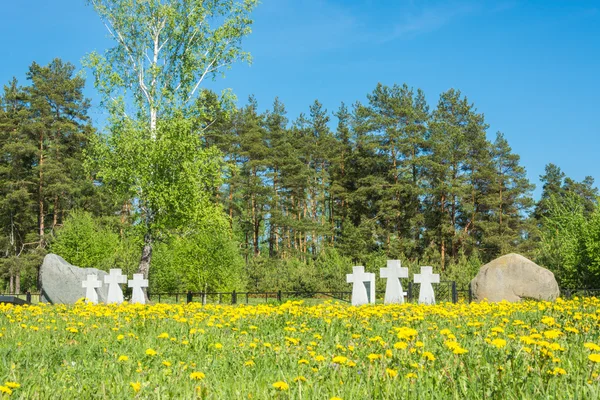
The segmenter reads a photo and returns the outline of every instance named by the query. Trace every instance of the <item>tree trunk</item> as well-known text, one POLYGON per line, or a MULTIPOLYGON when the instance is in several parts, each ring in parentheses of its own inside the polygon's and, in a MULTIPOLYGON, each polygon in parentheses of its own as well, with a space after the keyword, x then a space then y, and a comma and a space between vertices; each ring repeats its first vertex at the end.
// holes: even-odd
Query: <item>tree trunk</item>
MULTIPOLYGON (((145 279, 148 279, 148 276, 151 263, 152 253, 152 248, 153 242, 151 233, 147 232, 144 237, 144 244, 138 268, 138 273, 141 273, 145 279)), ((147 288, 143 288, 144 296, 148 301, 147 288)))
POLYGON ((43 166, 44 162, 43 149, 43 143, 44 137, 43 132, 40 134, 39 151, 39 179, 38 190, 39 218, 39 234, 40 238, 39 242, 40 247, 44 247, 44 232, 45 228, 44 223, 44 212, 43 189, 43 166))
POLYGON ((15 276, 15 291, 14 293, 18 294, 21 292, 20 283, 20 270, 17 270, 15 276))
POLYGON ((59 200, 58 195, 55 195, 54 201, 53 212, 53 221, 52 230, 53 232, 58 223, 58 213, 59 215, 58 208, 59 200))

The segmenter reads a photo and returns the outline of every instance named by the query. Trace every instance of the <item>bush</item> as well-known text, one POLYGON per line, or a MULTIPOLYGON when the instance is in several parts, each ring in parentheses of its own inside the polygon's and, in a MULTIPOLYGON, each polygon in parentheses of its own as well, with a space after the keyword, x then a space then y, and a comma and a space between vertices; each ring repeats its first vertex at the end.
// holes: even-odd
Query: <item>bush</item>
POLYGON ((237 243, 229 237, 227 230, 212 224, 208 226, 204 226, 195 233, 186 235, 173 235, 163 242, 155 244, 153 252, 152 267, 150 271, 150 285, 153 291, 171 292, 176 291, 229 291, 245 289, 246 281, 243 258, 239 254, 237 243))
POLYGON ((115 261, 118 257, 121 246, 119 235, 95 218, 88 212, 75 210, 71 212, 65 221, 63 226, 57 230, 56 234, 49 246, 49 252, 55 253, 62 257, 71 264, 84 268, 97 268, 106 271, 115 265, 115 261))

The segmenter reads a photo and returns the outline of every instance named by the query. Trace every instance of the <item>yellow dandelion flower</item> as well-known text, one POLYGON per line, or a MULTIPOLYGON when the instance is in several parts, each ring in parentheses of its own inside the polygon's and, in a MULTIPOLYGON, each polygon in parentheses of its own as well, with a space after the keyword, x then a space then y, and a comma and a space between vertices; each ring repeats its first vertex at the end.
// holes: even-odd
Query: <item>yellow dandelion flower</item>
POLYGON ((158 353, 156 351, 150 348, 145 351, 145 353, 146 355, 150 356, 154 356, 158 353))
POLYGON ((141 390, 141 384, 138 380, 138 382, 130 382, 130 385, 136 394, 137 393, 141 390))
POLYGON ((192 372, 190 375, 190 379, 195 380, 201 380, 205 378, 205 374, 202 372, 192 372))
POLYGON ((125 355, 122 355, 118 357, 118 361, 120 362, 124 362, 129 360, 129 357, 125 355))
POLYGON ((600 363, 600 354, 590 354, 588 357, 589 360, 595 363, 600 363))
POLYGON ((348 357, 340 356, 335 356, 332 361, 334 362, 332 363, 342 364, 342 365, 346 363, 348 359, 346 358, 348 357))
POLYGON ((278 381, 272 384, 272 386, 276 389, 281 391, 285 391, 289 389, 289 385, 285 382, 282 381, 278 381))
POLYGON ((388 368, 386 368, 386 375, 391 378, 397 377, 398 373, 396 370, 388 368))
POLYGON ((15 389, 20 388, 21 385, 19 383, 15 382, 7 381, 6 383, 5 381, 5 386, 10 387, 8 388, 15 389))

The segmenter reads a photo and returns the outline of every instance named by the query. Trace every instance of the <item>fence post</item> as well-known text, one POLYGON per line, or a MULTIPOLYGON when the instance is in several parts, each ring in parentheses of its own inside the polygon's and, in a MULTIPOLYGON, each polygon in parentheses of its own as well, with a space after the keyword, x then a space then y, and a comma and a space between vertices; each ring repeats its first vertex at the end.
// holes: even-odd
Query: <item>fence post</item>
POLYGON ((247 291, 246 293, 246 304, 248 304, 249 300, 249 296, 247 291))
POLYGON ((458 301, 458 295, 456 287, 456 282, 454 281, 452 281, 452 301, 453 303, 457 303, 458 301))
POLYGON ((235 290, 232 293, 232 298, 231 302, 232 304, 236 304, 237 302, 237 294, 235 290))
POLYGON ((473 302, 472 301, 472 291, 470 283, 468 285, 468 293, 469 303, 473 302))
POLYGON ((202 292, 202 304, 203 306, 206 305, 206 292, 202 292))
POLYGON ((31 303, 31 295, 30 291, 27 291, 26 294, 26 301, 29 303, 31 303))
POLYGON ((193 298, 193 295, 191 291, 188 291, 187 296, 187 303, 191 303, 193 298))
POLYGON ((282 291, 280 290, 278 290, 277 294, 277 298, 278 302, 281 302, 282 300, 282 291))

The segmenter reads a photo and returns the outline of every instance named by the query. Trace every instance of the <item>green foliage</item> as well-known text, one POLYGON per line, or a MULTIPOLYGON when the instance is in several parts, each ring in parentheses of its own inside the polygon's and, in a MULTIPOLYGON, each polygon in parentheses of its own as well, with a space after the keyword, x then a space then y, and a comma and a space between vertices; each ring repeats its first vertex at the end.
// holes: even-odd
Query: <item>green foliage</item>
POLYGON ((96 268, 107 271, 114 267, 116 257, 119 252, 120 244, 119 235, 100 222, 99 218, 94 218, 89 212, 74 210, 69 215, 61 228, 57 229, 55 236, 49 247, 50 252, 58 254, 71 264, 84 268, 96 268))
POLYGON ((547 215, 543 220, 541 231, 541 240, 538 250, 537 258, 539 263, 553 271, 560 286, 567 288, 597 288, 600 283, 600 207, 596 206, 595 210, 588 216, 579 196, 572 194, 566 194, 562 197, 554 196, 548 198, 546 204, 547 215))
POLYGON ((212 224, 203 224, 196 232, 183 235, 173 235, 167 240, 155 245, 154 254, 154 266, 150 274, 151 291, 158 292, 181 292, 190 290, 195 292, 204 291, 224 291, 243 290, 246 285, 244 262, 239 252, 237 243, 231 239, 225 224, 212 224))

